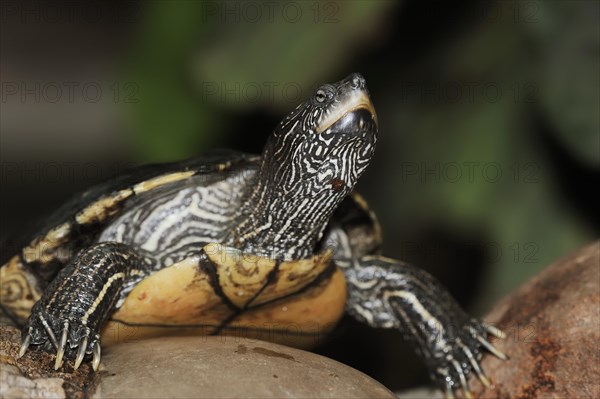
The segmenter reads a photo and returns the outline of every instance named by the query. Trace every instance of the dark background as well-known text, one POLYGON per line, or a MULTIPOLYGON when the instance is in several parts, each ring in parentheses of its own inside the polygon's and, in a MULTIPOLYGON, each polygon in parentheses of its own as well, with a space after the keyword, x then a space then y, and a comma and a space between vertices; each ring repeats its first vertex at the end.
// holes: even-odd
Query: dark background
MULTIPOLYGON (((380 119, 379 145, 374 162, 358 187, 382 220, 386 255, 411 261, 433 272, 470 311, 480 316, 500 298, 553 261, 593 240, 599 232, 597 179, 600 162, 599 125, 600 10, 598 1, 562 1, 410 2, 372 1, 226 2, 175 1, 59 3, 1 2, 1 186, 0 201, 2 259, 16 252, 18 238, 72 194, 135 164, 187 158, 218 146, 258 153, 274 125, 321 83, 339 80, 355 70, 365 76, 380 119)), ((424 381, 423 370, 396 332, 371 330, 345 319, 334 335, 318 351, 364 371, 394 390, 424 381)))

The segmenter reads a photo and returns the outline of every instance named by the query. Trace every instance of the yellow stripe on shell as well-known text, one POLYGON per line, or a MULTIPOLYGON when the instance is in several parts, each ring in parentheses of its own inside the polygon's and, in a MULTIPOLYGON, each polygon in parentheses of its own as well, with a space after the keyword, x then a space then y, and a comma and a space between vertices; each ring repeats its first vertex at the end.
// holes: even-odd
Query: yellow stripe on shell
POLYGON ((57 255, 54 251, 59 248, 69 240, 69 235, 71 231, 71 225, 68 223, 64 223, 50 230, 45 236, 34 239, 27 247, 23 248, 22 253, 23 259, 28 263, 38 262, 45 263, 55 259, 57 255))
POLYGON ((133 195, 138 195, 168 184, 188 178, 194 175, 196 171, 185 171, 183 172, 170 173, 146 180, 135 185, 130 189, 125 189, 120 191, 113 195, 105 197, 91 204, 76 215, 76 221, 81 224, 88 224, 94 222, 101 222, 119 211, 118 205, 133 195))
POLYGON ((36 276, 32 275, 22 264, 18 256, 14 256, 5 264, 0 267, 0 303, 10 311, 12 315, 18 318, 20 322, 25 322, 29 316, 33 305, 41 298, 41 292, 38 290, 36 276))
POLYGON ((78 224, 85 224, 101 222, 117 213, 119 209, 118 206, 125 200, 134 194, 133 190, 129 189, 124 189, 111 196, 105 197, 96 201, 89 205, 77 214, 75 218, 78 224))
POLYGON ((190 177, 194 175, 196 171, 186 171, 182 172, 179 172, 162 175, 139 183, 134 186, 133 190, 136 195, 145 192, 149 191, 164 185, 185 179, 190 177))

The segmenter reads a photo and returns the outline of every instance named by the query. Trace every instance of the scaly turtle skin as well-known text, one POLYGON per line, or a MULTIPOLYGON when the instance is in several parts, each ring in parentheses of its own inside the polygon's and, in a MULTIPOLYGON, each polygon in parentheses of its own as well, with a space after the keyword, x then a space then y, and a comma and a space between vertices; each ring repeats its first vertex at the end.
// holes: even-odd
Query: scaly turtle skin
POLYGON ((468 397, 467 375, 474 371, 485 385, 490 385, 479 365, 483 348, 505 359, 487 340, 488 332, 502 338, 503 332, 469 317, 435 279, 421 270, 400 261, 379 256, 380 236, 378 222, 362 198, 351 190, 372 159, 376 142, 377 118, 362 76, 353 74, 338 83, 321 85, 313 97, 286 116, 271 135, 260 157, 227 151, 184 162, 142 167, 89 190, 59 209, 39 235, 0 268, 2 311, 23 327, 21 356, 31 347, 57 352, 55 369, 71 358, 76 369, 87 357, 97 369, 101 355, 100 344, 166 334, 247 334, 296 346, 308 346, 334 326, 344 311, 373 327, 402 329, 430 370, 432 379, 451 397, 460 387, 468 397))

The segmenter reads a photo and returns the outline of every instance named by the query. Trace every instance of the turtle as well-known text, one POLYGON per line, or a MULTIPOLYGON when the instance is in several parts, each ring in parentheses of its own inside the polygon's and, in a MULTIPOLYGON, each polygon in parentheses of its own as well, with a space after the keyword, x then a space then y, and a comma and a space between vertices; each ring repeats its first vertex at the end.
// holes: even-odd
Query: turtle
POLYGON ((19 358, 35 348, 56 354, 54 369, 74 370, 89 361, 96 371, 101 361, 101 347, 118 341, 164 335, 256 334, 260 338, 305 348, 334 328, 344 313, 374 328, 400 329, 426 365, 433 381, 450 397, 460 390, 470 397, 467 379, 472 372, 489 388, 490 382, 479 363, 486 351, 506 360, 507 356, 494 347, 488 337, 506 337, 501 330, 468 315, 436 279, 416 266, 380 255, 381 229, 373 211, 354 188, 374 156, 379 122, 364 78, 355 72, 339 82, 320 85, 311 96, 283 118, 270 135, 260 156, 227 150, 209 152, 190 160, 137 167, 78 195, 55 211, 25 246, 0 267, 2 312, 23 329, 19 358))

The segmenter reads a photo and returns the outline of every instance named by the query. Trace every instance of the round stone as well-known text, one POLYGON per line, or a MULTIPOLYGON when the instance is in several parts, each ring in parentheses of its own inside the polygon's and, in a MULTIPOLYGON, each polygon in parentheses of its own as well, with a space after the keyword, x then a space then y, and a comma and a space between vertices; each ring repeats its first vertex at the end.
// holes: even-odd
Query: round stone
POLYGON ((173 397, 182 398, 235 398, 253 397, 270 398, 395 398, 388 389, 363 373, 331 359, 312 353, 262 341, 225 336, 221 337, 176 337, 160 338, 116 345, 106 348, 102 361, 101 371, 102 377, 94 398, 111 398, 134 397, 157 398, 173 397))

